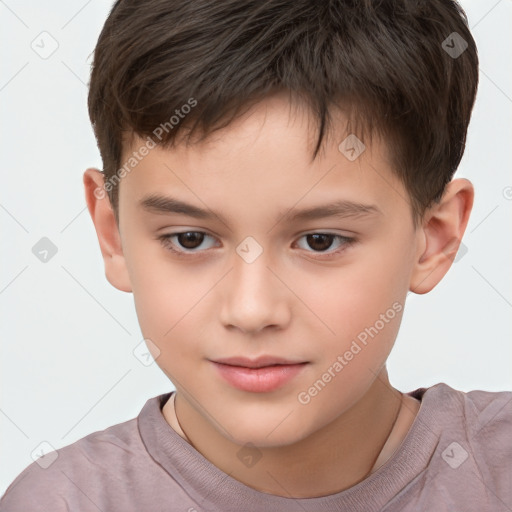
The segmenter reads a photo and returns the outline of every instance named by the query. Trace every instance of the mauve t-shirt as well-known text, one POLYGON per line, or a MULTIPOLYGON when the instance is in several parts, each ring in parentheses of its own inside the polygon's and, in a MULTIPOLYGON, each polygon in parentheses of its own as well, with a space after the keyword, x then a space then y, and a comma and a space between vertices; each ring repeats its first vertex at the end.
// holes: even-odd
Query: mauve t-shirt
POLYGON ((0 501, 0 512, 136 512, 204 512, 208 511, 231 512, 332 512, 336 511, 363 512, 381 511, 456 512, 510 512, 512 508, 512 392, 458 391, 442 382, 429 388, 420 388, 408 394, 422 401, 419 412, 399 448, 385 464, 364 480, 346 490, 328 496, 298 499, 273 495, 255 490, 229 476, 207 460, 168 425, 161 410, 172 393, 167 393, 148 400, 136 418, 91 434, 32 463, 13 481, 0 501), (52 463, 45 469, 44 459, 53 455, 52 463))

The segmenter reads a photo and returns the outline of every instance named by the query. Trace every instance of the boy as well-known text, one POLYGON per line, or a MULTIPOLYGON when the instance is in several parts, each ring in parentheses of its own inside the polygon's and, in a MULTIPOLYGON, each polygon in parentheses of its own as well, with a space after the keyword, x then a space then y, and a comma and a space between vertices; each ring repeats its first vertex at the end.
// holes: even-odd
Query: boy
POLYGON ((451 266, 471 213, 474 191, 468 179, 451 180, 462 156, 478 83, 478 54, 463 11, 454 1, 248 0, 120 0, 114 5, 96 46, 90 84, 89 111, 104 164, 103 172, 90 168, 83 174, 87 204, 96 229, 110 284, 133 295, 141 328, 150 352, 178 391, 149 399, 137 418, 90 435, 60 450, 52 463, 34 462, 10 485, 0 503, 0 511, 362 511, 511 511, 511 456, 512 392, 460 392, 442 383, 403 394, 390 385, 385 364, 398 332, 408 291, 423 294, 435 288, 451 266))

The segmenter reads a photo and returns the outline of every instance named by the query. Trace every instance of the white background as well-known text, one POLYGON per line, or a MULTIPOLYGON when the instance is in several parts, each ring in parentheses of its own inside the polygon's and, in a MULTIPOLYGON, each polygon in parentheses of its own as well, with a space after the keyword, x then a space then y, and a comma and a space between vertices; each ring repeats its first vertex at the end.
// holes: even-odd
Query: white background
MULTIPOLYGON (((91 54, 111 4, 97 0, 37 2, 7 0, 0 2, 2 44, 0 84, 1 158, 0 219, 3 246, 0 279, 1 337, 0 470, 0 493, 32 461, 31 454, 43 440, 58 449, 94 432, 135 417, 148 399, 175 388, 156 365, 144 366, 132 353, 142 339, 131 295, 114 289, 105 279, 103 264, 93 225, 85 205, 81 174, 88 166, 102 167, 87 113, 86 103, 91 54), (45 264, 35 257, 31 248, 44 236, 57 245, 58 253, 45 264), (31 47, 32 41, 46 37, 45 49, 51 48, 50 36, 39 36, 45 30, 59 43, 55 53, 43 60, 31 47)), ((511 58, 512 1, 462 1, 480 51, 480 85, 464 157, 456 177, 468 177, 477 188, 474 209, 463 242, 468 250, 452 267, 442 282, 429 295, 409 295, 401 330, 388 364, 392 384, 404 392, 442 382, 461 390, 512 390, 511 356, 512 260, 512 211, 511 188, 512 95, 511 58)))

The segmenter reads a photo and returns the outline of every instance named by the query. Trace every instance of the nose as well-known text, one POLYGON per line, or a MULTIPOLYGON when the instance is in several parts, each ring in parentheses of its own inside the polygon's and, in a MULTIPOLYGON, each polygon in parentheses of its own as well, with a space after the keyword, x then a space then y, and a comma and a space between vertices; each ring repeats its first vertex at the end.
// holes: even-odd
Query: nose
POLYGON ((277 329, 286 327, 290 320, 291 314, 289 301, 291 293, 283 282, 287 281, 281 276, 277 277, 278 272, 271 267, 265 251, 254 261, 249 263, 236 254, 234 258, 233 269, 223 282, 220 316, 221 321, 226 328, 236 328, 245 333, 255 333, 267 328, 277 329))

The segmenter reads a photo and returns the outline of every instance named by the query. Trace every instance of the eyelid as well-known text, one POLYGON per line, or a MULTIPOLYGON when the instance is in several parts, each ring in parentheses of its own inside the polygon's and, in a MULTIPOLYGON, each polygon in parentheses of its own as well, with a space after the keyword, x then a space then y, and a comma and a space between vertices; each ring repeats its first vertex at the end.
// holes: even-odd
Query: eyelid
POLYGON ((167 250, 179 256, 190 257, 201 254, 206 252, 208 250, 199 250, 195 249, 191 250, 179 249, 174 248, 172 243, 170 239, 181 234, 190 233, 196 233, 204 235, 211 238, 216 238, 216 236, 212 235, 205 231, 201 231, 196 229, 184 229, 182 230, 169 233, 165 233, 157 236, 157 238, 167 250))
POLYGON ((324 252, 318 252, 310 250, 300 249, 304 251, 308 254, 313 254, 315 259, 328 259, 336 256, 345 251, 349 247, 358 241, 355 237, 343 235, 326 230, 327 231, 323 231, 309 231, 302 234, 298 237, 297 241, 308 235, 320 234, 330 236, 341 241, 340 246, 336 249, 332 250, 328 250, 324 252))
MULTIPOLYGON (((324 231, 318 230, 316 231, 307 231, 300 234, 298 236, 295 243, 304 237, 309 235, 320 234, 334 237, 334 238, 342 241, 342 245, 338 248, 334 250, 328 250, 325 252, 320 252, 310 251, 300 248, 304 252, 315 255, 315 259, 327 259, 331 257, 334 257, 348 248, 358 241, 355 237, 343 235, 326 230, 324 231)), ((183 230, 158 235, 157 238, 167 250, 179 256, 186 257, 195 257, 196 255, 200 255, 208 251, 208 249, 199 250, 193 249, 188 250, 182 249, 176 249, 170 241, 170 239, 181 234, 189 233, 196 233, 204 235, 211 238, 218 238, 205 231, 201 231, 196 229, 181 229, 183 230)))

